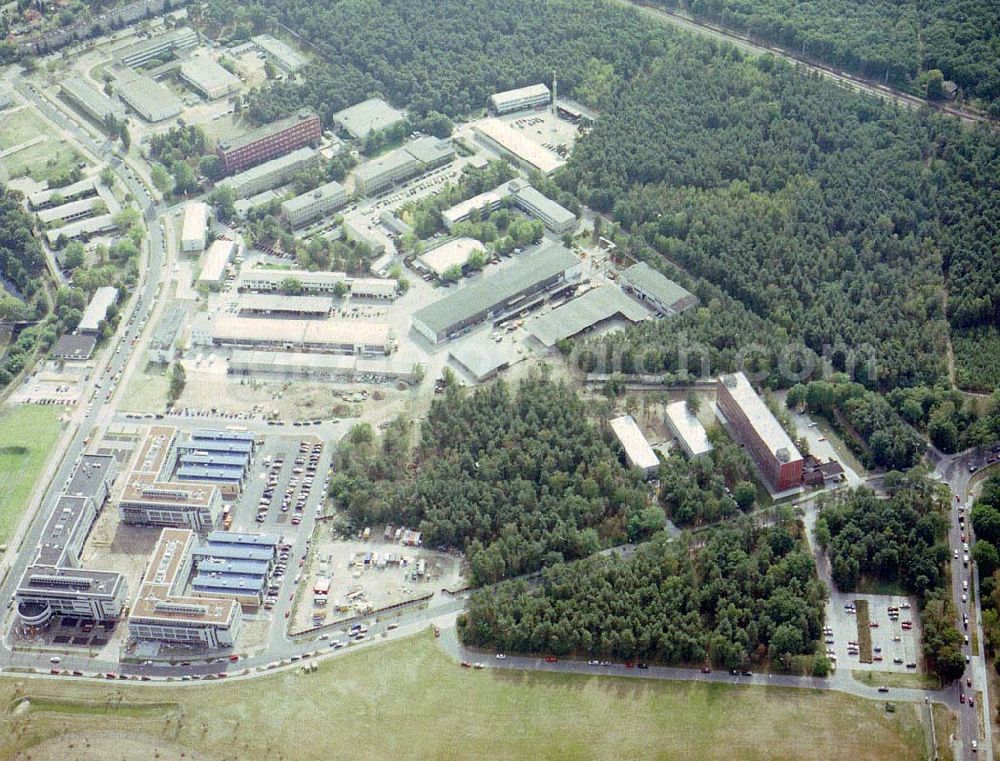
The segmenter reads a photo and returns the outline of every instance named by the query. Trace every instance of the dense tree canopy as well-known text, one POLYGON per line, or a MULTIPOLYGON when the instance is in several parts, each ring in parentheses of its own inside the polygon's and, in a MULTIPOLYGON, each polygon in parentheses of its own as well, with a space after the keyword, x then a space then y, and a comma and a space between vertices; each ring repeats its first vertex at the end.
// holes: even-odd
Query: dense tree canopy
MULTIPOLYGON (((982 99, 985 105, 1000 104, 1000 6, 990 0, 824 0, 800 3, 795 0, 652 0, 666 8, 685 8, 702 17, 716 20, 725 26, 788 46, 797 53, 877 79, 889 78, 889 83, 919 92, 920 74, 934 69, 960 86, 967 97, 982 99)), ((1000 107, 993 112, 1000 117, 1000 107)))
POLYGON ((721 667, 736 668, 767 659, 778 668, 792 656, 812 653, 821 630, 825 590, 816 577, 813 561, 799 536, 800 525, 789 520, 769 529, 755 529, 745 520, 734 527, 713 530, 703 547, 693 551, 682 544, 657 540, 640 547, 631 559, 599 556, 546 569, 539 584, 511 581, 473 593, 467 613, 459 621, 459 634, 466 644, 509 651, 657 659, 669 663, 693 663, 707 660, 721 667))
POLYGON ((391 522, 420 527, 425 544, 457 546, 467 553, 473 583, 494 582, 567 559, 586 557, 608 543, 640 539, 663 526, 662 510, 652 508, 657 521, 650 521, 646 493, 638 478, 626 471, 586 405, 566 386, 535 377, 512 389, 500 382, 467 394, 452 384, 443 398, 435 400, 421 429, 419 445, 411 453, 402 429, 390 429, 379 445, 362 431, 348 438, 340 448, 330 491, 357 524, 374 525, 391 522))

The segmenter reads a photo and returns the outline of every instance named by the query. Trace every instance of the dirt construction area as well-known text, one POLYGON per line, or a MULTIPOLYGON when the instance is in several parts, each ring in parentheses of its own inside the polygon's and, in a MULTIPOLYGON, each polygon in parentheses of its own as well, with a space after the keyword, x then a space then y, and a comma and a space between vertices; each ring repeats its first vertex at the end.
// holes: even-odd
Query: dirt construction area
POLYGON ((303 570, 297 589, 298 598, 292 630, 298 631, 315 625, 377 610, 436 592, 443 588, 453 589, 464 586, 460 556, 402 544, 393 538, 385 541, 381 527, 376 538, 374 528, 370 540, 354 539, 333 539, 326 527, 317 528, 309 561, 303 570), (315 593, 325 585, 325 580, 329 580, 329 590, 325 596, 315 593), (316 605, 325 598, 325 603, 316 605))

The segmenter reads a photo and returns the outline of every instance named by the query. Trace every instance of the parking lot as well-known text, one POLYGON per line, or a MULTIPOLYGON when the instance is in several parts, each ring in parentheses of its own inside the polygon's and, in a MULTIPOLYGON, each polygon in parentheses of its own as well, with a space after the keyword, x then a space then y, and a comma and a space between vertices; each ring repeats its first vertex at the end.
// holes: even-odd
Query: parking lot
POLYGON ((844 593, 832 589, 826 612, 825 648, 828 656, 835 658, 837 667, 860 670, 913 673, 923 670, 920 646, 920 622, 916 602, 905 596, 844 593), (857 600, 866 600, 868 605, 873 661, 869 663, 861 663, 859 650, 850 646, 861 642, 857 614, 852 608, 857 600), (890 617, 889 608, 898 609, 898 615, 890 617))

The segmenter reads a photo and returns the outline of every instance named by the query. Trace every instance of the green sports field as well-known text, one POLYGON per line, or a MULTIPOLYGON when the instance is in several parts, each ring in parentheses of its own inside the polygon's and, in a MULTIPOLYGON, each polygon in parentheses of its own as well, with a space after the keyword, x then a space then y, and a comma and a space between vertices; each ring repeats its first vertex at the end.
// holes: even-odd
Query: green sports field
POLYGON ((8 677, 0 681, 0 758, 65 759, 112 752, 114 759, 185 758, 354 759, 573 759, 577 758, 692 759, 922 759, 926 738, 914 707, 902 703, 896 713, 886 714, 883 703, 825 691, 789 690, 510 671, 462 669, 440 651, 430 632, 399 642, 373 647, 324 662, 316 673, 285 672, 257 679, 174 688, 58 680, 30 681, 8 677), (33 707, 16 707, 24 699, 36 701, 33 707))
POLYGON ((64 409, 56 406, 21 405, 15 408, 0 410, 0 543, 5 543, 16 527, 27 506, 29 497, 41 470, 58 436, 61 426, 58 418, 64 409))

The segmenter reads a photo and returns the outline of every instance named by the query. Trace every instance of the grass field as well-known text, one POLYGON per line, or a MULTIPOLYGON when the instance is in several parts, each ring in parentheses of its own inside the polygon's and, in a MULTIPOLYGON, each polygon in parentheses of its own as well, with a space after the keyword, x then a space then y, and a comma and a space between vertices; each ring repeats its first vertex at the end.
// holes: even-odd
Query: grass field
POLYGON ((936 690, 941 688, 940 679, 932 674, 909 672, 890 672, 854 670, 851 673, 854 680, 860 683, 871 686, 885 686, 889 687, 936 690))
POLYGON ((169 384, 165 369, 155 365, 149 365, 147 369, 137 372, 132 376, 119 401, 119 408, 124 411, 137 412, 161 411, 165 405, 169 384))
POLYGON ((288 672, 253 680, 199 687, 142 689, 139 685, 77 683, 71 679, 30 682, 13 678, 0 679, 0 758, 64 759, 94 756, 81 753, 85 741, 93 752, 111 735, 130 741, 114 748, 114 759, 136 759, 177 757, 223 759, 321 759, 349 755, 353 759, 570 759, 577 758, 708 759, 914 759, 923 758, 926 736, 914 707, 903 703, 894 715, 885 713, 883 701, 868 701, 829 691, 790 690, 525 672, 462 669, 442 653, 430 632, 401 642, 375 647, 328 661, 313 675, 288 672), (15 708, 24 697, 36 701, 40 710, 15 708))
POLYGON ((855 600, 856 618, 858 630, 859 662, 869 664, 873 662, 872 655, 872 646, 870 624, 868 605, 868 601, 859 599, 855 600))
POLYGON ((49 124, 30 108, 22 108, 0 119, 0 150, 4 150, 24 143, 38 136, 45 137, 43 141, 0 159, 0 164, 7 176, 12 178, 30 174, 34 180, 41 181, 70 170, 76 163, 85 159, 68 143, 63 141, 62 137, 53 131, 49 124))
POLYGON ((937 742, 938 761, 954 761, 953 747, 949 738, 956 734, 958 729, 958 723, 957 716, 943 705, 933 704, 933 718, 935 726, 935 735, 937 742))
POLYGON ((63 408, 52 406, 22 405, 15 408, 0 412, 0 543, 6 542, 18 523, 27 505, 28 499, 40 472, 58 436, 60 429, 59 417, 63 408))

